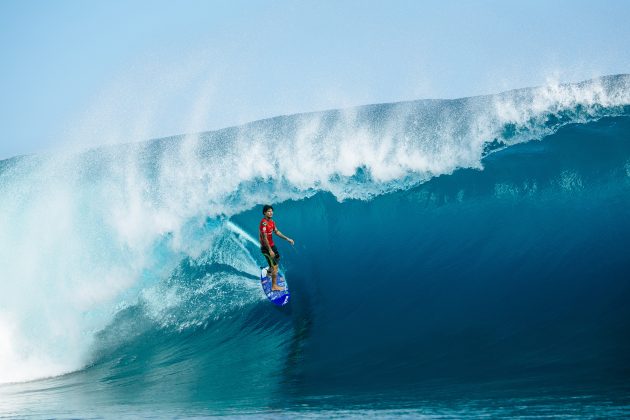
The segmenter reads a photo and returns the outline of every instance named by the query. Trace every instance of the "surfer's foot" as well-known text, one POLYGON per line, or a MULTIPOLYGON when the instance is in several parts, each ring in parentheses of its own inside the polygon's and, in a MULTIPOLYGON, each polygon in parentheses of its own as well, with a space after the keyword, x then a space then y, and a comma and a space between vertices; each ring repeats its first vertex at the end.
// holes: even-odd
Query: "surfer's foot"
POLYGON ((283 287, 276 285, 274 286, 272 286, 271 290, 274 291, 283 291, 284 289, 283 287))

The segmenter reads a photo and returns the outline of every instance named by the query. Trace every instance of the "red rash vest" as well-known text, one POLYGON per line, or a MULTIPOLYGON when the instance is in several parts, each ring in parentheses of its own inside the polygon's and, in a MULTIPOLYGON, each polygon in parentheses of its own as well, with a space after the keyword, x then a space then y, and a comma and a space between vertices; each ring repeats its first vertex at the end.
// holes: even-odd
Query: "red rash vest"
POLYGON ((276 229, 274 221, 263 218, 260 223, 259 228, 260 235, 259 236, 261 246, 266 246, 265 241, 264 243, 263 235, 266 235, 269 243, 269 246, 273 247, 274 245, 272 234, 276 229))

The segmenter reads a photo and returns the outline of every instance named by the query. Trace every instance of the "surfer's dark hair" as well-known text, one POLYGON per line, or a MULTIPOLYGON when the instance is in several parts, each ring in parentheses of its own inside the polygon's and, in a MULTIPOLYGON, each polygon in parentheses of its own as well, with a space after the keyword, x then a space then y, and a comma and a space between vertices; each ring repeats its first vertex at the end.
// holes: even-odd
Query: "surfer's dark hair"
POLYGON ((273 211, 273 207, 270 205, 264 205, 263 208, 262 213, 265 214, 267 210, 272 209, 273 211))

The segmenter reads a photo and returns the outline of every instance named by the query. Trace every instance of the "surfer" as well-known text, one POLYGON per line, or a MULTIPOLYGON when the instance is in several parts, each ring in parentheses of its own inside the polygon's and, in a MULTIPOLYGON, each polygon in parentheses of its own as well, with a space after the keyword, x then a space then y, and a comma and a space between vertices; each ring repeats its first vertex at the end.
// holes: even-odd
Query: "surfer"
POLYGON ((288 241, 292 245, 294 245, 294 240, 284 235, 276 228, 275 223, 272 219, 273 215, 273 207, 270 205, 265 205, 262 212, 264 216, 259 225, 259 236, 262 254, 264 255, 269 265, 272 281, 272 291, 283 291, 282 287, 278 286, 277 282, 278 268, 278 262, 280 258, 280 255, 277 248, 274 244, 272 234, 275 232, 277 236, 288 241))

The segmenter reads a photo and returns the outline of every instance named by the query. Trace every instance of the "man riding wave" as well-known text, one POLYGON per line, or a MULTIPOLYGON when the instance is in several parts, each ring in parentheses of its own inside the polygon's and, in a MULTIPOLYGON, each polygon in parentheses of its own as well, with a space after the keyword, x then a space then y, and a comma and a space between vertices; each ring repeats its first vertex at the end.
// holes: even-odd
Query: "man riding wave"
POLYGON ((270 204, 263 207, 263 214, 264 216, 259 225, 259 237, 262 253, 265 257, 268 263, 272 281, 272 291, 280 291, 285 290, 277 284, 278 264, 280 257, 278 250, 273 241, 273 233, 274 233, 281 238, 286 240, 292 245, 294 245, 294 240, 282 234, 277 228, 274 221, 272 220, 273 214, 273 208, 270 204))

